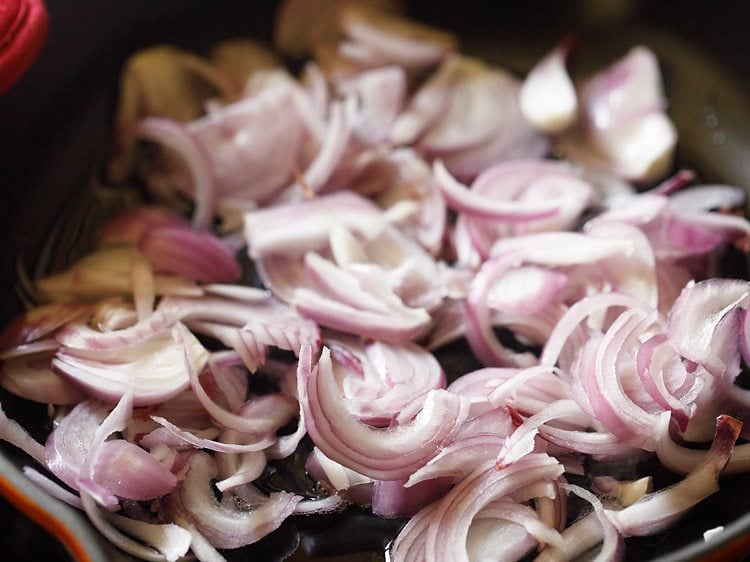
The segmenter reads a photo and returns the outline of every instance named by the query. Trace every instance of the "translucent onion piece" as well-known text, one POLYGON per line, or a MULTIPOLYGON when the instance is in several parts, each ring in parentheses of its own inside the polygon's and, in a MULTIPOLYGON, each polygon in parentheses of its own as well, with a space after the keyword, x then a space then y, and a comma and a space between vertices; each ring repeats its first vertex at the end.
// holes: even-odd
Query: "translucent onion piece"
POLYGON ((256 542, 277 528, 287 516, 291 515, 302 498, 287 492, 272 493, 261 505, 249 511, 242 510, 232 506, 226 501, 218 501, 212 489, 212 480, 218 476, 218 470, 213 460, 205 453, 198 452, 189 457, 188 463, 189 469, 183 482, 176 492, 177 510, 184 517, 216 548, 236 548, 256 542))

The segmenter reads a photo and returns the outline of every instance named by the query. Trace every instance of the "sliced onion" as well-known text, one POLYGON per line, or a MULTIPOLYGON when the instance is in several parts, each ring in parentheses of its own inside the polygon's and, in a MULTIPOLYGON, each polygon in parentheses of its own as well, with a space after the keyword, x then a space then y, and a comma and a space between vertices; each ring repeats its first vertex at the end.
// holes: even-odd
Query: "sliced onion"
POLYGON ((163 226, 151 229, 139 241, 139 248, 156 270, 198 281, 212 283, 216 282, 233 283, 239 279, 242 272, 231 248, 221 240, 206 232, 197 232, 184 227, 163 226))
POLYGON ((456 39, 453 34, 413 22, 390 13, 366 8, 355 3, 348 3, 340 15, 342 28, 348 36, 378 53, 388 60, 407 67, 436 64, 456 47, 456 39))
POLYGON ((45 458, 45 448, 40 444, 19 424, 13 420, 8 419, 0 404, 0 439, 14 445, 22 450, 41 464, 44 464, 45 458))
POLYGON ((408 560, 419 558, 434 560, 468 560, 466 538, 471 522, 481 509, 496 500, 506 497, 514 490, 539 481, 557 479, 562 472, 562 468, 556 461, 545 455, 529 455, 520 461, 502 470, 494 470, 494 463, 480 465, 472 474, 457 485, 440 500, 417 514, 412 520, 412 529, 401 534, 394 543, 393 552, 394 560, 408 560), (424 517, 426 524, 422 529, 424 536, 422 547, 417 552, 407 547, 411 539, 410 535, 421 527, 420 522, 424 517))
POLYGON ((51 369, 50 364, 54 352, 45 352, 41 353, 28 354, 10 359, 5 359, 0 370, 0 384, 5 389, 25 399, 47 404, 72 405, 85 400, 87 396, 76 386, 58 375, 51 369))
POLYGON ((194 226, 201 228, 208 228, 212 219, 217 197, 217 189, 211 159, 206 150, 191 134, 187 128, 175 121, 156 117, 149 117, 140 122, 137 130, 140 137, 156 142, 179 154, 184 164, 189 168, 193 183, 191 191, 194 195, 196 204, 192 221, 194 226))
POLYGON ((301 497, 285 492, 273 493, 258 507, 249 511, 239 509, 229 504, 229 498, 225 496, 224 501, 218 502, 212 490, 212 479, 217 477, 218 471, 212 459, 205 453, 198 452, 189 457, 187 474, 178 491, 176 499, 178 512, 195 526, 202 535, 206 537, 215 548, 236 548, 256 542, 280 526, 286 517, 292 514, 301 497))
POLYGON ((668 322, 668 335, 670 342, 682 356, 704 366, 717 376, 722 376, 726 368, 727 357, 713 352, 714 348, 721 345, 720 338, 730 336, 726 331, 726 326, 723 331, 718 329, 722 325, 722 321, 729 312, 739 307, 747 308, 750 286, 746 281, 714 279, 686 287, 670 311, 668 322), (692 328, 699 322, 704 327, 699 331, 692 328))
POLYGON ((55 303, 34 308, 18 316, 4 328, 0 336, 0 349, 5 353, 11 348, 32 343, 54 332, 58 329, 87 315, 90 311, 90 307, 82 303, 55 303))
POLYGON ((564 130, 574 122, 578 107, 577 95, 572 81, 567 71, 566 66, 571 44, 567 42, 559 45, 539 61, 525 77, 520 93, 520 108, 525 118, 541 131, 553 134, 564 130))
MULTIPOLYGON (((308 433, 316 444, 327 456, 356 471, 376 479, 389 480, 404 478, 436 454, 439 445, 450 439, 468 413, 468 403, 460 397, 442 390, 430 391, 425 397, 422 410, 412 422, 389 429, 378 429, 367 426, 355 419, 339 401, 339 393, 334 380, 329 349, 325 348, 316 367, 305 368, 302 373, 300 400, 305 410, 308 433)), ((312 359, 308 348, 300 357, 301 365, 307 365, 312 359)))
MULTIPOLYGON (((100 399, 111 402, 117 401, 128 391, 133 392, 135 404, 139 406, 160 403, 174 396, 189 386, 190 380, 184 364, 181 350, 169 332, 162 332, 139 343, 114 350, 110 349, 99 351, 61 347, 52 363, 54 369, 100 399)), ((185 342, 188 360, 194 369, 200 370, 207 360, 207 353, 192 334, 185 342)))

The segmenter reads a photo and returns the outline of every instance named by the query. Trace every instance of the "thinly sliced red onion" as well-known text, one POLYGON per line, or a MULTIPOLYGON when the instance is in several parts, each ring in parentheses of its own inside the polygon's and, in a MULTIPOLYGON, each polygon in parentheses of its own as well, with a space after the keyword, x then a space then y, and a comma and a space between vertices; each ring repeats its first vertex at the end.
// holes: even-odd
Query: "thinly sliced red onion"
POLYGON ((660 71, 655 55, 647 47, 639 46, 632 49, 625 56, 591 78, 578 89, 583 118, 578 131, 565 136, 563 143, 567 156, 592 166, 609 170, 629 180, 648 182, 665 175, 671 165, 677 138, 676 128, 665 113, 660 71))
POLYGON ((398 414, 412 401, 421 399, 428 391, 445 387, 445 374, 434 356, 418 346, 410 343, 392 344, 380 341, 366 344, 358 340, 341 338, 329 338, 325 343, 331 350, 336 375, 348 408, 362 422, 377 426, 386 426, 397 418, 398 414))
POLYGON ((670 196, 670 205, 679 212, 701 213, 713 210, 720 210, 741 209, 745 204, 748 195, 742 188, 730 185, 716 184, 704 184, 680 190, 670 196))
POLYGON ((506 435, 486 433, 476 435, 455 441, 441 450, 438 454, 411 475, 405 483, 407 487, 429 480, 450 478, 454 482, 458 482, 469 475, 479 463, 496 458, 505 441, 507 434, 511 434, 509 429, 506 435))
POLYGON ((91 307, 85 303, 55 303, 36 307, 18 316, 5 327, 0 334, 0 349, 4 352, 18 346, 29 344, 51 334, 59 329, 88 315, 91 311, 91 307))
POLYGON ((344 103, 336 103, 330 107, 326 132, 316 155, 302 174, 298 181, 292 185, 291 189, 299 188, 306 192, 319 193, 324 191, 326 184, 342 160, 349 145, 352 132, 353 118, 344 103))
MULTIPOLYGON (((467 545, 472 547, 472 527, 487 519, 495 520, 495 524, 501 521, 515 524, 522 527, 528 535, 534 539, 533 547, 537 543, 544 544, 558 544, 560 540, 560 535, 555 529, 551 528, 542 521, 536 511, 525 505, 506 500, 501 500, 492 503, 478 513, 469 530, 467 545)), ((499 546, 504 550, 502 542, 499 546)))
POLYGON ((354 418, 339 400, 339 392, 335 384, 329 350, 325 348, 315 368, 306 366, 312 361, 309 348, 303 348, 305 354, 300 356, 300 363, 306 367, 301 369, 300 400, 305 410, 307 429, 313 441, 328 457, 365 475, 384 480, 392 480, 406 477, 437 453, 437 447, 448 441, 468 414, 468 401, 459 396, 440 390, 430 391, 425 397, 422 409, 415 419, 409 423, 388 429, 377 429, 363 424, 354 418))
POLYGON ((337 90, 345 96, 350 95, 356 96, 357 102, 357 118, 355 124, 354 133, 357 139, 367 144, 372 145, 383 142, 387 139, 393 121, 401 110, 403 105, 407 87, 406 72, 401 66, 390 66, 367 71, 343 81, 337 85, 337 90))
POLYGON ((152 562, 164 562, 166 559, 164 555, 121 532, 108 521, 105 518, 95 500, 88 492, 82 490, 81 497, 82 504, 84 511, 95 528, 111 543, 118 546, 123 551, 144 560, 152 562))
POLYGON ((44 449, 44 465, 58 478, 73 489, 78 489, 78 480, 83 463, 96 431, 107 415, 108 411, 105 405, 93 399, 89 399, 76 405, 59 423, 55 429, 48 437, 44 449))
MULTIPOLYGON (((182 430, 167 420, 156 416, 151 416, 151 419, 166 429, 172 435, 176 437, 181 441, 191 445, 196 448, 209 450, 224 453, 237 453, 258 452, 263 450, 269 446, 274 442, 274 438, 269 436, 264 437, 253 443, 243 444, 224 443, 198 437, 187 431, 182 430)), ((151 442, 146 440, 147 436, 141 442, 147 445, 151 442)))
POLYGON ((573 420, 575 424, 587 423, 588 419, 573 400, 558 400, 546 408, 528 418, 505 439, 497 457, 497 463, 500 468, 513 463, 536 450, 535 438, 540 430, 540 426, 555 420, 573 420))
POLYGON ((620 314, 614 321, 597 345, 595 360, 584 368, 580 374, 583 386, 587 390, 589 403, 597 418, 607 430, 617 435, 625 442, 636 445, 646 450, 652 450, 658 437, 655 433, 658 416, 645 410, 624 392, 621 374, 623 357, 627 352, 629 341, 646 332, 655 319, 640 311, 631 309, 620 314))
MULTIPOLYGON (((161 403, 188 388, 190 381, 184 362, 182 350, 170 332, 164 331, 133 345, 128 345, 115 349, 89 350, 61 347, 52 362, 53 369, 83 388, 92 395, 109 402, 116 402, 128 391, 132 392, 137 406, 161 403)), ((200 370, 207 361, 207 354, 196 338, 190 334, 184 344, 188 361, 194 369, 200 370)))
POLYGON ((524 79, 519 96, 519 106, 524 117, 538 129, 548 134, 555 134, 564 130, 574 122, 578 109, 578 101, 574 85, 568 73, 566 65, 570 52, 571 42, 563 42, 541 59, 529 72, 524 79))
POLYGON ((540 359, 540 364, 551 366, 556 364, 565 345, 567 340, 575 330, 577 326, 591 315, 605 311, 612 307, 627 307, 646 312, 650 310, 648 306, 641 301, 630 296, 616 293, 604 293, 588 297, 580 300, 572 306, 559 321, 544 347, 540 359))
POLYGON ((596 562, 604 562, 623 559, 624 553, 624 542, 620 532, 610 519, 604 509, 600 500, 594 494, 583 488, 570 484, 562 484, 563 489, 573 493, 592 505, 595 514, 602 528, 602 537, 603 543, 601 549, 593 560, 596 562))
POLYGON ((45 448, 39 443, 19 424, 13 420, 9 419, 0 405, 0 439, 9 443, 17 447, 22 450, 38 462, 43 465, 45 464, 45 448))
MULTIPOLYGON (((201 384, 199 377, 199 371, 188 356, 190 340, 195 337, 182 325, 178 325, 175 332, 175 337, 178 343, 183 346, 182 359, 184 368, 188 374, 190 386, 200 402, 211 417, 224 427, 244 433, 263 436, 274 431, 289 421, 290 416, 294 414, 296 409, 292 408, 271 413, 265 412, 263 416, 254 418, 236 414, 225 409, 211 398, 201 384)), ((283 403, 289 405, 288 401, 284 399, 283 403)))
POLYGON ((592 484, 593 490, 602 495, 609 501, 613 501, 618 505, 622 507, 627 507, 644 497, 647 493, 651 493, 653 488, 653 478, 649 476, 630 481, 621 481, 609 476, 600 476, 592 478, 592 484))
POLYGON ((559 203, 555 201, 544 200, 535 205, 526 201, 517 201, 512 199, 502 200, 487 197, 472 191, 452 177, 441 161, 437 160, 433 167, 433 175, 437 184, 450 207, 457 211, 477 217, 488 219, 502 220, 512 222, 529 221, 548 218, 559 212, 559 203))
POLYGON ((492 366, 508 366, 527 367, 536 364, 537 360, 532 353, 525 351, 515 351, 501 343, 493 331, 493 322, 490 307, 490 298, 495 282, 513 268, 521 265, 521 256, 517 253, 508 252, 485 263, 473 280, 465 303, 466 311, 464 319, 465 329, 465 335, 474 353, 484 364, 492 366))
POLYGON ((687 395, 688 399, 694 398, 693 391, 700 391, 701 384, 694 373, 690 373, 682 362, 664 334, 658 334, 643 342, 636 353, 636 364, 640 381, 647 392, 661 407, 670 410, 676 422, 684 429, 693 413, 693 409, 687 401, 683 401, 687 395), (685 381, 676 389, 677 397, 671 388, 666 387, 669 382, 671 387, 680 380, 685 381), (670 380, 665 380, 667 376, 670 380))
POLYGON ((134 537, 155 549, 162 554, 165 560, 169 562, 175 562, 186 555, 192 544, 192 538, 189 532, 174 523, 160 524, 152 523, 108 513, 106 517, 112 525, 130 537, 134 537))
POLYGON ((614 434, 604 431, 590 432, 592 431, 565 429, 544 425, 539 428, 539 435, 546 441, 564 450, 591 455, 598 458, 635 456, 642 455, 642 451, 633 446, 623 442, 614 434))
POLYGON ((222 107, 189 125, 190 131, 194 137, 209 154, 217 191, 216 198, 235 197, 250 201, 265 202, 271 199, 291 182, 293 171, 299 164, 309 119, 317 119, 312 110, 305 108, 307 93, 286 71, 279 69, 256 71, 245 86, 244 96, 236 102, 222 107))
POLYGON ((718 480, 729 460, 741 428, 741 422, 728 416, 718 416, 716 423, 716 434, 710 450, 703 461, 697 466, 679 483, 663 491, 648 495, 639 501, 613 515, 613 520, 620 531, 629 536, 649 535, 657 533, 669 526, 695 504, 718 490, 718 480))
POLYGON ((256 342, 268 346, 274 346, 296 353, 302 344, 318 345, 320 340, 319 330, 316 324, 295 313, 290 307, 268 295, 263 301, 254 302, 215 298, 194 299, 168 298, 162 300, 158 310, 170 316, 175 316, 189 323, 194 320, 208 321, 238 327, 256 342))
POLYGON ((151 229, 139 240, 138 247, 157 271, 173 274, 184 278, 209 283, 233 283, 239 279, 242 272, 239 264, 235 259, 233 250, 225 243, 208 232, 199 232, 183 227, 163 226, 151 229))
POLYGON ((378 480, 374 482, 371 508, 373 513, 385 518, 406 517, 412 516, 425 506, 442 496, 450 487, 450 479, 444 478, 432 478, 428 480, 424 480, 406 487, 404 480, 378 480))
POLYGON ((516 158, 539 157, 546 151, 546 143, 524 119, 518 107, 518 93, 521 85, 515 77, 501 69, 490 67, 477 60, 457 55, 447 57, 435 74, 420 88, 402 115, 396 120, 391 137, 398 144, 415 143, 417 150, 429 159, 442 158, 448 170, 462 181, 471 179, 493 164, 516 158), (503 112, 494 111, 499 103, 505 108, 503 112))
POLYGON ((294 514, 299 515, 328 514, 341 511, 346 508, 348 502, 338 495, 333 495, 317 499, 306 499, 299 502, 295 509, 294 514))
MULTIPOLYGON (((522 82, 509 72, 456 53, 453 36, 379 13, 359 2, 318 30, 312 17, 297 42, 318 35, 318 62, 301 81, 279 67, 254 71, 235 102, 209 101, 204 117, 185 125, 158 116, 142 120, 138 135, 162 147, 139 171, 151 195, 182 206, 193 201, 193 230, 181 216, 154 206, 138 207, 103 228, 97 249, 64 271, 38 280, 33 294, 58 303, 28 311, 0 335, 3 386, 28 397, 58 404, 69 402, 43 450, 24 429, 0 414, 0 435, 35 458, 82 497, 51 492, 83 508, 99 530, 126 552, 152 560, 175 559, 191 547, 200 560, 223 560, 219 550, 258 541, 291 514, 331 512, 351 502, 388 518, 414 514, 393 545, 396 560, 519 559, 541 546, 540 560, 576 559, 602 542, 599 559, 620 556, 620 536, 658 533, 718 487, 718 476, 749 469, 750 447, 735 444, 739 422, 720 416, 711 451, 690 447, 685 442, 708 441, 717 414, 750 410, 750 393, 734 384, 750 351, 748 283, 713 279, 724 248, 750 248, 750 223, 739 215, 745 199, 741 189, 717 184, 685 188, 696 176, 683 170, 641 194, 618 177, 651 185, 671 166, 676 132, 666 113, 658 65, 649 49, 639 47, 574 90, 566 69, 567 43, 546 56, 522 82), (689 475, 673 488, 645 494, 642 484, 594 481, 605 501, 563 481, 563 471, 586 477, 584 458, 635 462, 654 451, 666 468, 689 475), (294 454, 308 430, 314 446, 305 468, 330 495, 307 501, 285 492, 266 497, 251 484, 272 460, 294 454), (511 367, 464 372, 448 387, 437 359, 409 340, 433 348, 466 337, 477 360, 511 367), (233 253, 245 244, 264 290, 232 284, 242 273, 233 253), (581 495, 595 510, 568 527, 564 489, 581 495), (268 354, 269 346, 300 355, 295 369, 268 354), (247 398, 258 376, 282 389, 247 398), (551 145, 580 166, 543 159, 551 145), (121 509, 131 520, 105 514, 98 508, 121 509), (223 239, 208 233, 216 215, 223 239), (194 333, 220 350, 209 354, 194 333), (35 360, 47 363, 30 377, 35 360), (315 364, 322 337, 326 346, 315 364)), ((319 5, 330 15, 341 8, 339 0, 319 5)))
POLYGON ((195 209, 192 221, 193 225, 199 228, 206 228, 210 225, 214 212, 218 193, 211 158, 203 145, 192 135, 187 127, 175 121, 156 117, 148 117, 140 122, 137 131, 139 136, 157 143, 173 151, 179 155, 184 165, 188 167, 192 181, 191 191, 195 202, 195 209))
POLYGON ((105 449, 107 440, 111 434, 124 430, 132 417, 133 405, 133 392, 129 390, 123 394, 115 406, 95 429, 90 441, 86 445, 86 450, 77 479, 77 486, 85 507, 87 498, 95 500, 97 504, 114 511, 119 505, 119 500, 112 489, 108 488, 106 484, 98 481, 97 476, 99 462, 105 449))
POLYGON ((306 460, 305 468, 308 473, 323 485, 325 489, 340 496, 345 496, 348 500, 363 504, 372 503, 372 493, 373 479, 348 468, 329 458, 319 448, 315 447, 306 460))
POLYGON ((411 340, 415 338, 424 330, 430 319, 429 314, 423 309, 407 309, 399 312, 385 313, 353 307, 306 289, 299 289, 295 291, 294 302, 294 308, 301 314, 323 326, 333 328, 344 332, 387 341, 411 340))
MULTIPOLYGON (((721 345, 720 338, 729 336, 738 337, 736 333, 718 329, 723 326, 722 321, 730 311, 740 307, 747 308, 750 291, 750 285, 746 281, 714 279, 685 287, 669 313, 667 334, 670 342, 683 357, 704 366, 716 376, 722 376, 726 369, 727 357, 714 353, 714 348, 721 345), (702 326, 701 330, 693 329, 698 323, 702 326)), ((737 347, 740 341, 735 341, 733 346, 737 347)))
POLYGON ((544 455, 530 455, 502 470, 496 470, 492 462, 481 465, 469 476, 453 488, 436 503, 437 508, 427 508, 416 515, 412 521, 417 527, 421 518, 428 518, 423 545, 419 552, 410 551, 403 547, 410 541, 408 531, 398 536, 393 548, 393 556, 395 561, 421 558, 435 560, 468 560, 466 539, 472 520, 486 506, 509 495, 516 489, 544 480, 556 480, 562 473, 562 467, 553 459, 544 455))
POLYGON ((87 396, 80 388, 61 377, 51 369, 50 363, 55 351, 38 353, 26 354, 22 356, 4 360, 0 369, 0 384, 5 389, 20 397, 40 403, 63 405, 72 405, 85 400, 87 396))
POLYGON ((169 226, 180 228, 189 226, 188 221, 181 215, 168 208, 154 205, 139 205, 109 218, 98 230, 98 241, 102 244, 137 244, 147 232, 155 228, 169 226))
POLYGON ((227 465, 232 461, 225 460, 229 455, 222 455, 217 460, 220 466, 221 472, 229 475, 216 483, 217 489, 222 492, 243 485, 251 483, 261 475, 266 466, 267 462, 266 456, 263 451, 255 451, 257 452, 242 453, 241 460, 235 463, 233 468, 227 465))
MULTIPOLYGON (((668 488, 646 495, 638 501, 618 511, 606 509, 605 513, 622 535, 629 536, 651 535, 658 532, 673 523, 694 505, 718 489, 718 479, 729 459, 740 429, 739 422, 727 416, 717 418, 716 435, 709 454, 682 481, 668 488)), ((537 558, 535 562, 547 562, 563 560, 575 560, 585 552, 594 547, 603 539, 602 527, 597 517, 592 514, 581 519, 566 529, 562 534, 562 544, 545 549, 537 558)))
POLYGON ((300 256, 308 251, 317 249, 326 244, 333 225, 340 225, 366 239, 372 239, 381 233, 384 227, 380 211, 369 201, 352 193, 338 192, 299 203, 270 207, 248 213, 245 217, 244 230, 250 256, 256 258, 272 255, 300 256))
POLYGON ((155 336, 169 328, 176 318, 162 312, 158 311, 132 325, 124 328, 113 330, 98 330, 82 323, 71 323, 58 332, 55 339, 63 347, 75 349, 101 350, 110 349, 136 344, 155 336))
POLYGON ((103 487, 119 498, 142 501, 164 496, 172 492, 177 485, 177 478, 158 461, 155 457, 136 445, 122 439, 113 439, 103 443, 97 454, 94 467, 94 471, 96 483, 103 487))
POLYGON ((175 496, 177 512, 191 522, 200 533, 206 537, 215 548, 235 548, 256 542, 279 526, 291 514, 302 498, 293 494, 285 492, 273 493, 259 506, 249 511, 240 509, 231 505, 231 497, 225 493, 222 501, 217 501, 212 489, 212 480, 217 477, 218 471, 214 462, 206 453, 196 452, 188 459, 188 471, 175 496))
POLYGON ((271 296, 268 290, 242 285, 236 285, 219 283, 217 284, 204 284, 202 287, 206 294, 249 303, 259 303, 265 301, 271 296))
POLYGON ((376 52, 385 59, 405 67, 434 65, 440 62, 447 54, 455 49, 457 41, 453 34, 414 22, 383 11, 371 9, 351 2, 343 10, 340 16, 342 29, 346 35, 376 52))
POLYGON ((48 338, 40 339, 28 344, 22 344, 9 348, 5 351, 0 353, 0 360, 7 361, 23 357, 23 356, 55 351, 59 346, 59 344, 53 336, 48 338))
MULTIPOLYGON (((675 442, 669 430, 669 419, 666 415, 661 419, 660 440, 657 444, 656 453, 661 463, 670 470, 679 474, 687 474, 697 469, 703 463, 707 461, 708 451, 681 446, 675 442)), ((739 474, 750 470, 750 447, 746 442, 735 446, 723 473, 727 475, 739 474)))
MULTIPOLYGON (((563 399, 570 392, 565 385, 561 385, 558 370, 547 366, 535 366, 524 369, 520 369, 511 376, 504 380, 499 378, 497 381, 498 385, 491 389, 487 389, 489 393, 487 396, 489 402, 496 407, 508 402, 512 403, 513 397, 519 393, 522 393, 527 386, 535 382, 548 388, 553 388, 557 386, 562 390, 558 394, 557 399, 563 399)), ((455 390, 454 384, 449 388, 455 390)))

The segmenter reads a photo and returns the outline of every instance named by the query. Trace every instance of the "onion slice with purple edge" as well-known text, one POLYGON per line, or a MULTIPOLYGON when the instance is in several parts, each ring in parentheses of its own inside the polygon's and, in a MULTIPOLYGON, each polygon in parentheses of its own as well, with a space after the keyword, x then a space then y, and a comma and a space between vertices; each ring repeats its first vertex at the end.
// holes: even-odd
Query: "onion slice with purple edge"
POLYGON ((376 426, 387 426, 409 403, 422 397, 431 390, 445 387, 445 375, 436 358, 418 345, 407 342, 392 344, 381 341, 367 343, 351 338, 327 338, 326 345, 330 348, 335 372, 348 408, 360 421, 376 426))
POLYGON ((147 117, 140 122, 137 129, 137 133, 140 137, 157 143, 177 153, 188 168, 192 178, 192 191, 195 202, 195 208, 192 220, 193 226, 205 229, 210 225, 215 209, 218 192, 211 159, 205 148, 194 136, 186 126, 172 120, 158 117, 147 117))
POLYGON ((207 361, 207 352, 192 334, 185 338, 181 347, 169 331, 163 331, 140 342, 114 349, 92 350, 61 347, 51 363, 56 371, 83 388, 93 396, 110 403, 118 401, 127 391, 132 392, 135 406, 142 406, 162 403, 189 387, 190 381, 183 357, 183 346, 191 369, 201 370, 207 361))
MULTIPOLYGON (((727 336, 725 326, 722 322, 731 311, 740 308, 747 309, 750 302, 750 283, 742 280, 712 279, 688 286, 682 292, 669 313, 667 335, 672 346, 685 358, 703 366, 717 377, 723 377, 727 369, 727 361, 732 359, 725 356, 718 356, 715 351, 720 345, 720 339, 727 336), (703 326, 700 330, 693 329, 697 325, 703 326)), ((739 342, 735 342, 737 350, 739 342)))
POLYGON ((273 493, 255 508, 248 510, 238 509, 231 500, 231 493, 225 493, 221 501, 217 500, 213 490, 213 481, 218 475, 218 469, 213 459, 205 453, 197 452, 189 456, 187 473, 174 497, 175 501, 174 510, 192 524, 216 548, 235 548, 256 542, 280 526, 283 521, 294 512, 295 508, 302 498, 287 492, 279 492, 273 493))
MULTIPOLYGON (((683 480, 668 488, 648 494, 629 506, 618 511, 606 509, 605 513, 623 536, 643 536, 655 534, 672 524, 696 504, 718 490, 718 480, 729 460, 741 428, 741 422, 728 416, 719 416, 716 421, 716 434, 711 448, 702 461, 683 480)), ((579 520, 567 528, 562 534, 562 544, 555 546, 550 546, 540 553, 535 562, 557 562, 577 559, 585 552, 595 547, 603 539, 603 529, 596 516, 592 514, 579 520)))
MULTIPOLYGON (((263 436, 276 430, 288 421, 294 410, 290 408, 270 413, 266 412, 262 417, 247 417, 228 411, 212 400, 201 384, 199 377, 200 373, 191 360, 189 353, 191 340, 195 338, 192 334, 184 325, 178 324, 174 330, 174 338, 182 347, 182 359, 184 368, 188 376, 189 384, 199 401, 211 417, 223 427, 252 435, 263 436)), ((207 356, 206 350, 201 347, 207 356)), ((283 404, 289 404, 285 400, 283 404)))
POLYGON ((150 230, 138 243, 139 249, 157 271, 169 273, 204 283, 232 283, 239 280, 242 273, 240 265, 235 259, 233 250, 223 241, 207 232, 199 232, 183 226, 161 226, 150 230))
POLYGON ((542 454, 532 454, 501 470, 496 470, 494 460, 481 464, 470 475, 455 486, 444 496, 421 511, 409 521, 393 545, 393 560, 397 562, 419 559, 442 561, 468 561, 467 538, 470 526, 476 515, 485 507, 533 484, 558 480, 564 469, 556 459, 542 454))
POLYGON ((403 425, 382 429, 366 425, 357 420, 340 401, 340 392, 335 382, 329 349, 324 348, 320 358, 313 368, 311 349, 305 346, 300 355, 299 389, 300 399, 304 410, 308 434, 326 456, 362 474, 381 480, 395 480, 405 478, 435 455, 442 444, 448 442, 468 415, 468 399, 443 390, 431 390, 424 398, 421 410, 414 419, 403 425))

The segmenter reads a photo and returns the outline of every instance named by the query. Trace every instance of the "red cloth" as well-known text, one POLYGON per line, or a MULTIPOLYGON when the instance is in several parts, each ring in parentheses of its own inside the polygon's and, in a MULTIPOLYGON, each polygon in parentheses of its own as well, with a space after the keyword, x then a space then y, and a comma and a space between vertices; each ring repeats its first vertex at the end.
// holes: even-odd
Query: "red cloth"
POLYGON ((42 0, 0 0, 0 95, 10 88, 31 65, 41 48, 46 38, 48 27, 48 18, 46 8, 42 0))

